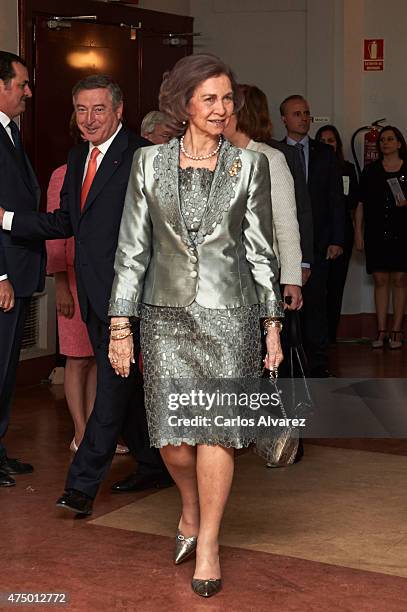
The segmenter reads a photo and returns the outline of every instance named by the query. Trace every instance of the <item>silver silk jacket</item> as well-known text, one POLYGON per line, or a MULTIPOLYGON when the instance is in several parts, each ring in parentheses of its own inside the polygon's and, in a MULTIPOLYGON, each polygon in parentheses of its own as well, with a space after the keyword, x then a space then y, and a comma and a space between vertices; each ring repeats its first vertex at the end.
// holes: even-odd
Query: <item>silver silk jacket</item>
POLYGON ((222 144, 205 212, 194 243, 190 237, 180 210, 179 191, 179 140, 174 138, 167 144, 141 148, 135 153, 126 196, 115 260, 115 278, 113 283, 109 312, 109 316, 141 316, 140 303, 170 307, 185 307, 195 301, 202 307, 210 309, 225 309, 257 304, 261 305, 261 316, 283 316, 278 283, 278 267, 272 244, 273 237, 269 166, 267 158, 263 154, 237 148, 227 141, 222 144))

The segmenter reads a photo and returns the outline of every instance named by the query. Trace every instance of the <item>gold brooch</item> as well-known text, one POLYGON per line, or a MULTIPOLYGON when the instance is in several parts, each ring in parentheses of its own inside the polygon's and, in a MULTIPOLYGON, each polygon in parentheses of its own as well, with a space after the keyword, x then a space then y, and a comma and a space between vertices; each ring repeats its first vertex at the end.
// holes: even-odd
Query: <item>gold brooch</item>
POLYGON ((231 177, 233 177, 237 176, 237 175, 240 170, 242 166, 241 160, 238 158, 236 158, 233 162, 230 168, 229 173, 231 177))

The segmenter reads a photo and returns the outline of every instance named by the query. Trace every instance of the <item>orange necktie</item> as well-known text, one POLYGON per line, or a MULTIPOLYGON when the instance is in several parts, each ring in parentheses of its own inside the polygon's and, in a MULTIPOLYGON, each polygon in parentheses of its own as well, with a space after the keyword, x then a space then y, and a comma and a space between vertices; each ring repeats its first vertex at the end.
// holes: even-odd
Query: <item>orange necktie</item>
POLYGON ((86 174, 85 179, 82 186, 81 195, 81 211, 85 204, 86 200, 97 170, 97 157, 101 151, 96 147, 92 150, 90 157, 86 174))

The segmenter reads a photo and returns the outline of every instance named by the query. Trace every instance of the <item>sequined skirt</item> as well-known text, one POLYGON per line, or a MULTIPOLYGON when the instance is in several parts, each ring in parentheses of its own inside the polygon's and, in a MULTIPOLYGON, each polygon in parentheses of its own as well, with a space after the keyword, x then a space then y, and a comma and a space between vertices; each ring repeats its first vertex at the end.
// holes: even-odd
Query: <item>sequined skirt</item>
POLYGON ((187 386, 192 381, 216 381, 229 379, 250 380, 259 378, 262 370, 261 351, 261 332, 259 322, 259 306, 255 305, 231 309, 206 309, 194 303, 187 307, 174 308, 143 305, 141 321, 141 349, 143 357, 145 402, 151 446, 159 448, 168 445, 178 445, 185 443, 191 445, 202 444, 221 445, 226 447, 241 448, 256 442, 256 432, 240 425, 208 427, 201 423, 189 428, 175 427, 169 423, 169 416, 180 417, 183 411, 191 417, 191 405, 178 406, 175 416, 168 404, 169 380, 182 385, 183 380, 187 386))

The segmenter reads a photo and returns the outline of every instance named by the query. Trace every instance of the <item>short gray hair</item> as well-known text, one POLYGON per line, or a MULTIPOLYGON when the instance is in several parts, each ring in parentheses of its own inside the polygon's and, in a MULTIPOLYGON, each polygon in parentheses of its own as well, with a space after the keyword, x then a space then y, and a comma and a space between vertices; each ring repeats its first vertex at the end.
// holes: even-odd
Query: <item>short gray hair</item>
POLYGON ((169 125, 178 136, 184 133, 189 117, 187 106, 196 88, 207 79, 224 75, 228 77, 232 85, 234 104, 234 112, 239 111, 244 102, 243 94, 239 91, 234 74, 230 67, 215 55, 207 53, 190 55, 181 58, 172 69, 164 74, 159 95, 159 109, 169 115, 171 123, 169 125))
POLYGON ((86 90, 99 89, 108 89, 111 95, 113 108, 116 109, 123 100, 123 94, 121 89, 117 83, 108 75, 95 74, 85 77, 75 84, 72 90, 72 95, 74 99, 80 91, 86 90))
POLYGON ((141 135, 146 134, 150 134, 155 130, 156 125, 161 124, 166 125, 170 122, 170 118, 164 112, 158 111, 151 111, 146 114, 142 121, 141 126, 141 135))
POLYGON ((287 103, 291 101, 302 101, 307 102, 305 98, 300 94, 294 94, 287 97, 281 102, 280 107, 280 114, 282 117, 285 116, 286 108, 287 103))

